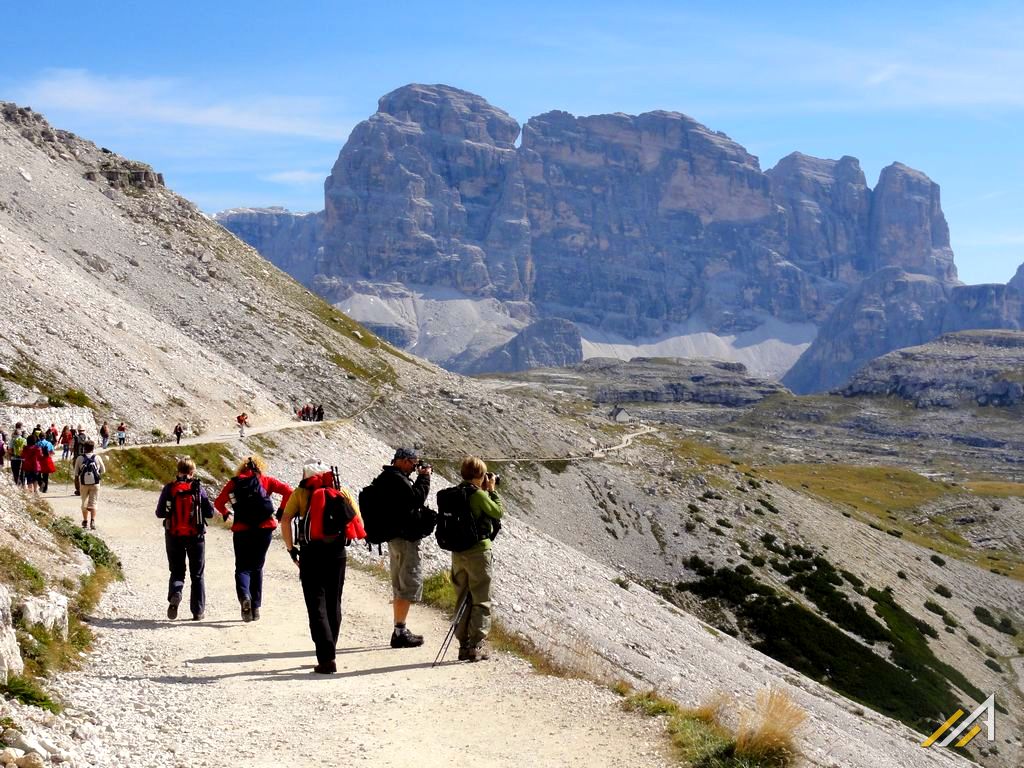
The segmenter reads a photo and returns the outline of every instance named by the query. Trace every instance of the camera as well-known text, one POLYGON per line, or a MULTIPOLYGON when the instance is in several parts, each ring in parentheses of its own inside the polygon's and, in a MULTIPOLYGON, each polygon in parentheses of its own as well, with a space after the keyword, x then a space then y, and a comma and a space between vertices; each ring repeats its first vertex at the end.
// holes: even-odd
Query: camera
POLYGON ((485 476, 488 479, 493 479, 494 485, 496 487, 500 486, 501 480, 501 475, 489 472, 487 472, 485 476))
POLYGON ((420 459, 415 466, 416 470, 420 471, 432 469, 432 466, 420 459))

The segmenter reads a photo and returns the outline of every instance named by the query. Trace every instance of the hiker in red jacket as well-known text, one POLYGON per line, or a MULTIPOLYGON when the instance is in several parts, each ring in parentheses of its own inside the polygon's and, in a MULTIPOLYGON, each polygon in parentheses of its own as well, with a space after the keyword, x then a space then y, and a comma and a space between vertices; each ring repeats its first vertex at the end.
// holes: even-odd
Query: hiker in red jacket
POLYGON ((214 506, 226 522, 229 516, 235 516, 232 526, 235 561, 235 576, 236 594, 240 604, 242 621, 248 622, 259 619, 262 599, 263 570, 273 531, 277 527, 283 508, 292 492, 290 486, 265 473, 265 463, 260 456, 249 456, 240 464, 234 477, 228 481, 214 502, 214 506), (276 515, 271 497, 272 493, 282 496, 276 515))
POLYGON ((37 444, 37 439, 34 433, 28 437, 26 446, 22 452, 22 470, 28 490, 33 494, 37 493, 37 488, 43 467, 44 458, 43 453, 37 444))

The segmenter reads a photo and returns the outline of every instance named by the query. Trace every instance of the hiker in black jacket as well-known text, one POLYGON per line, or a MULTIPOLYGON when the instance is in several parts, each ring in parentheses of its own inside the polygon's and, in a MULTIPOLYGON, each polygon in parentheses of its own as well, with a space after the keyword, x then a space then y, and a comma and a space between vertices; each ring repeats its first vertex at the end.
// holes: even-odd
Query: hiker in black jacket
MULTIPOLYGON (((422 599, 423 582, 419 548, 419 541, 396 537, 388 541, 393 598, 394 629, 390 640, 391 648, 417 647, 423 644, 423 637, 410 632, 406 626, 406 620, 411 604, 422 599)), ((419 464, 419 454, 411 448, 398 448, 390 465, 382 467, 382 472, 373 483, 380 488, 381 506, 396 518, 403 521, 396 527, 401 531, 405 519, 426 502, 430 487, 431 467, 419 464), (414 470, 418 475, 414 483, 410 478, 414 470)))

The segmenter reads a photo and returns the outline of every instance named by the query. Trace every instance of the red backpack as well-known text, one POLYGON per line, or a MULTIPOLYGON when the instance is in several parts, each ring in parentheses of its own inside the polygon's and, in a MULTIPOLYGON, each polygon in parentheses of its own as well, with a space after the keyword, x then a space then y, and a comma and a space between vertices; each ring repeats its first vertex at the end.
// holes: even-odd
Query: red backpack
POLYGON ((313 489, 309 508, 301 522, 301 538, 306 542, 323 541, 329 538, 344 535, 346 539, 359 538, 355 533, 361 526, 352 525, 358 518, 358 509, 351 493, 340 485, 336 469, 332 467, 332 470, 305 481, 306 487, 313 489))
POLYGON ((205 521, 202 515, 200 500, 200 482, 197 478, 192 480, 178 480, 172 484, 167 502, 167 512, 165 520, 165 525, 170 535, 177 537, 193 537, 202 534, 205 526, 205 521))

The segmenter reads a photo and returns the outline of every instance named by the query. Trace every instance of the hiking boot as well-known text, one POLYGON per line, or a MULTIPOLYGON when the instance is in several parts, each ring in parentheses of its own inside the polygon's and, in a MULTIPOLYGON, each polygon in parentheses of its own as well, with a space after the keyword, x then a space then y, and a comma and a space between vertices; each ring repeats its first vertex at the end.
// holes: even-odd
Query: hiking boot
POLYGON ((391 637, 390 644, 392 648, 407 648, 418 647, 423 644, 423 637, 412 633, 407 629, 395 629, 391 637))
POLYGON ((458 661, 470 661, 470 651, 471 649, 467 646, 460 646, 458 654, 458 661))
POLYGON ((81 526, 83 529, 87 529, 88 527, 88 523, 86 520, 82 520, 81 525, 81 526))
POLYGON ((167 612, 167 618, 170 620, 176 620, 178 613, 178 608, 182 598, 181 594, 175 594, 170 597, 167 612))
POLYGON ((204 617, 205 613, 203 612, 199 612, 201 613, 193 613, 191 621, 201 621, 204 617))
POLYGON ((337 670, 335 661, 319 663, 313 667, 313 673, 318 674, 335 674, 337 670))
POLYGON ((260 607, 252 607, 252 620, 257 622, 260 618, 260 607))
POLYGON ((483 644, 467 649, 467 660, 471 662, 477 662, 489 659, 489 652, 483 644))
POLYGON ((241 617, 244 622, 251 622, 253 619, 252 607, 250 598, 246 598, 241 601, 241 617))
POLYGON ((95 520, 91 520, 90 523, 90 529, 92 530, 96 530, 96 527, 95 520))

